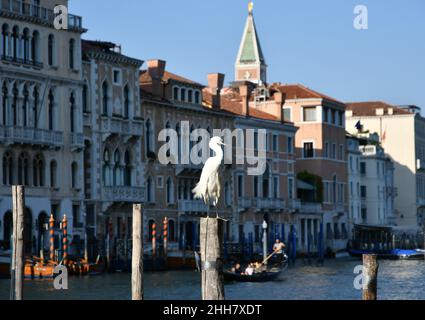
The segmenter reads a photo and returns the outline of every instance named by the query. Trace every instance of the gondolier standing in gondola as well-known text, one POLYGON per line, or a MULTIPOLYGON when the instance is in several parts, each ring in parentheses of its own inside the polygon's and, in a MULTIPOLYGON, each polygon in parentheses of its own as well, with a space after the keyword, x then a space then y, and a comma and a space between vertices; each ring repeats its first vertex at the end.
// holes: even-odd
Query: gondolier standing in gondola
POLYGON ((280 262, 284 261, 284 250, 286 247, 286 246, 282 241, 281 243, 280 239, 276 239, 276 241, 273 247, 273 249, 278 260, 280 262))

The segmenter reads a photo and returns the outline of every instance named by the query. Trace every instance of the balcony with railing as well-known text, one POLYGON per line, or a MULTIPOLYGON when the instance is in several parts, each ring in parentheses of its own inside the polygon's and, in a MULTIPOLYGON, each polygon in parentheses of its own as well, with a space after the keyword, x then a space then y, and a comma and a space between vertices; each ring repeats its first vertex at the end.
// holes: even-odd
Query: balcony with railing
POLYGON ((40 145, 50 147, 59 147, 63 146, 63 133, 55 131, 27 127, 7 126, 0 126, 0 141, 7 145, 14 144, 19 144, 40 145))
POLYGON ((252 202, 253 202, 251 198, 245 197, 240 197, 237 199, 238 209, 240 211, 244 211, 252 207, 252 202))
POLYGON ((145 196, 145 187, 119 186, 111 186, 109 187, 103 187, 102 196, 104 201, 113 202, 124 202, 137 203, 144 202, 145 196))
MULTIPOLYGON (((53 25, 56 16, 53 10, 48 8, 43 7, 21 1, 15 0, 0 0, 0 16, 8 17, 18 19, 24 19, 28 20, 32 22, 48 24, 53 25)), ((83 29, 82 17, 70 14, 68 14, 68 29, 80 30, 83 29)))
POLYGON ((199 200, 179 200, 178 203, 178 210, 182 212, 193 212, 191 213, 198 212, 208 212, 208 208, 206 204, 203 201, 199 200))
POLYGON ((300 213, 309 214, 318 214, 322 212, 322 205, 319 203, 315 203, 301 202, 301 207, 300 205, 299 211, 300 213))
POLYGON ((283 199, 263 198, 259 198, 256 202, 256 206, 258 209, 265 210, 280 210, 284 209, 285 205, 285 203, 283 199))
POLYGON ((84 135, 81 133, 71 133, 71 148, 75 150, 76 149, 80 149, 84 148, 84 135))
POLYGON ((132 120, 130 119, 126 119, 119 117, 109 117, 103 116, 101 119, 101 129, 102 133, 106 134, 110 134, 123 135, 141 137, 143 132, 143 126, 141 121, 132 120))

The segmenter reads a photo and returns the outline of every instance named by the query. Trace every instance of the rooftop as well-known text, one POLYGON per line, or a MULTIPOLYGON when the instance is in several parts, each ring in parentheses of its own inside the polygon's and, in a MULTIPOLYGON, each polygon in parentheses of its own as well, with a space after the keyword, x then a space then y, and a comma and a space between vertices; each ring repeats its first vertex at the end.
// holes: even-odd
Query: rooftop
POLYGON ((347 111, 352 111, 354 117, 368 116, 387 115, 408 115, 413 113, 402 108, 380 101, 370 101, 368 102, 356 102, 346 103, 347 107, 347 111))

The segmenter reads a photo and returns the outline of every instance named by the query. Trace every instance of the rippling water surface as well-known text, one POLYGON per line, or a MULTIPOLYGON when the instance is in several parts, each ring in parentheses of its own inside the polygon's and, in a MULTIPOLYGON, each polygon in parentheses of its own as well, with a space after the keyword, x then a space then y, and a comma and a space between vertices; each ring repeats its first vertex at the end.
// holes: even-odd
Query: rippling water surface
MULTIPOLYGON (((292 300, 296 299, 307 300, 356 300, 361 299, 361 292, 354 289, 353 281, 355 277, 354 268, 361 261, 346 258, 334 261, 326 261, 322 267, 306 265, 301 261, 297 261, 297 266, 289 268, 278 281, 266 283, 236 283, 226 284, 226 298, 237 300, 292 300)), ((50 299, 54 300, 73 299, 84 299, 109 300, 130 299, 130 274, 115 274, 89 277, 71 277, 69 283, 69 291, 55 291, 51 281, 25 281, 24 293, 26 299, 50 299)), ((378 288, 379 299, 404 300, 404 299, 425 300, 425 261, 380 261, 378 288)), ((144 276, 145 284, 145 298, 149 300, 200 300, 200 274, 192 271, 184 271, 182 272, 148 273, 144 276)), ((0 299, 9 299, 9 280, 0 280, 0 299)))

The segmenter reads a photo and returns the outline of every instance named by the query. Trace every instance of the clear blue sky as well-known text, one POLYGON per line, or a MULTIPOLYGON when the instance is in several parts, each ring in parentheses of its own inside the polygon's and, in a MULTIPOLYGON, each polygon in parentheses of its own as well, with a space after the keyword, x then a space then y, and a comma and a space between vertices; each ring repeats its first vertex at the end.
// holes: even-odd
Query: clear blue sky
MULTIPOLYGON (((259 35, 269 68, 268 82, 301 83, 343 101, 383 100, 395 104, 417 104, 425 110, 425 0, 254 0, 254 14, 259 35), (365 4, 369 10, 369 30, 361 31, 353 29, 354 7, 359 4, 365 4)), ((247 0, 123 0, 119 1, 91 0, 70 0, 70 12, 82 16, 85 27, 90 30, 83 37, 87 39, 112 41, 122 45, 125 54, 144 60, 155 58, 166 59, 168 70, 202 83, 206 83, 206 74, 212 72, 225 72, 227 81, 232 81, 234 76, 233 67, 247 14, 247 0)))

